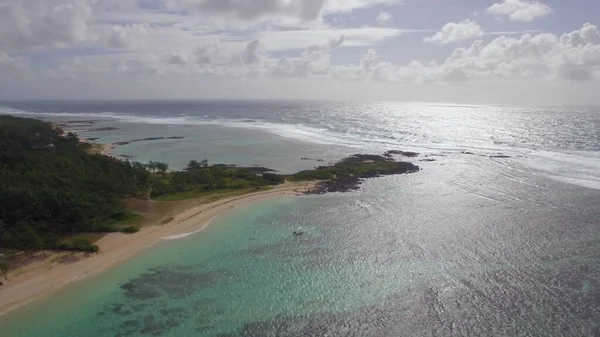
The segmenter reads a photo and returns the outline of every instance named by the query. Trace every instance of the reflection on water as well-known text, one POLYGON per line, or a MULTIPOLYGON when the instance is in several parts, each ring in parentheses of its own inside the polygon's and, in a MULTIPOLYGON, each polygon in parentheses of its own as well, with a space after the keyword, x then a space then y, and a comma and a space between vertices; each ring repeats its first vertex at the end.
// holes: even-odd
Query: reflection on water
POLYGON ((368 180, 363 191, 340 195, 288 197, 247 208, 242 207, 218 219, 202 233, 168 242, 91 283, 30 309, 28 316, 1 322, 9 336, 257 336, 600 336, 600 226, 600 191, 553 182, 492 158, 466 155, 438 157, 436 162, 424 163, 422 173, 368 180), (308 232, 299 238, 291 234, 299 226, 308 232))

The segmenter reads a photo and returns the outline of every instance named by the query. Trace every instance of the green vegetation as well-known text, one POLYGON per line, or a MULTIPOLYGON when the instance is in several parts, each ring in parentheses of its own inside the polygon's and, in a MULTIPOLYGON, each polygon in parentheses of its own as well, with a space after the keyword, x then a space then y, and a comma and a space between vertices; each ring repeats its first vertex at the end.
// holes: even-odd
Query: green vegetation
POLYGON ((405 173, 419 168, 409 163, 397 162, 387 157, 378 155, 354 155, 343 159, 332 166, 320 166, 313 170, 308 170, 299 172, 288 177, 288 180, 293 181, 322 180, 341 179, 347 177, 353 177, 366 178, 381 175, 405 173))
MULTIPOLYGON (((42 121, 0 115, 0 247, 25 250, 59 249, 59 239, 66 234, 101 231, 114 231, 113 224, 123 220, 127 213, 121 200, 126 197, 142 194, 147 190, 151 181, 151 175, 142 164, 125 162, 106 156, 88 154, 75 135, 71 133, 65 134, 62 130, 42 121)), ((88 251, 92 249, 90 245, 74 245, 88 251)))
POLYGON ((11 265, 5 262, 0 262, 0 271, 1 275, 6 279, 4 280, 8 280, 8 273, 11 268, 10 269, 11 265))
POLYGON ((275 174, 266 168, 254 167, 238 167, 220 164, 209 166, 206 160, 201 161, 191 160, 184 170, 166 173, 163 166, 158 170, 159 174, 154 175, 152 185, 151 197, 159 201, 174 201, 207 196, 216 193, 226 193, 240 190, 261 188, 267 186, 277 185, 286 181, 284 176, 275 174))
POLYGON ((4 116, 0 116, 0 248, 23 250, 30 254, 41 249, 72 250, 96 252, 100 249, 93 244, 95 236, 88 234, 116 232, 133 233, 139 231, 135 223, 143 216, 127 211, 123 202, 124 198, 137 197, 152 198, 158 201, 175 201, 194 198, 202 198, 207 202, 268 189, 285 181, 328 180, 327 185, 320 185, 317 192, 346 191, 357 187, 359 179, 382 175, 413 172, 419 169, 413 164, 396 162, 388 156, 356 155, 345 159, 332 166, 324 166, 287 176, 276 174, 271 170, 259 167, 238 167, 230 165, 209 165, 206 160, 192 160, 182 171, 170 171, 166 163, 152 161, 145 165, 134 162, 123 161, 96 153, 103 146, 81 143, 74 133, 65 133, 59 128, 38 120, 4 116))
POLYGON ((60 243, 57 248, 59 250, 70 250, 83 251, 93 253, 99 253, 99 247, 93 244, 87 239, 79 236, 65 242, 60 243))
POLYGON ((137 233, 139 230, 139 228, 134 226, 129 226, 124 228, 119 232, 129 234, 137 233))

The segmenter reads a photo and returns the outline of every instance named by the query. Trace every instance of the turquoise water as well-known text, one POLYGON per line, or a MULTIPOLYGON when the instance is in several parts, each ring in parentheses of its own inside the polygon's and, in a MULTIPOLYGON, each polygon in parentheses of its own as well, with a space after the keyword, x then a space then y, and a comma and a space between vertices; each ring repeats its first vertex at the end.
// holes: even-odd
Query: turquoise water
POLYGON ((179 240, 167 241, 97 278, 86 280, 53 297, 0 318, 3 336, 215 336, 219 337, 250 336, 585 336, 593 336, 598 330, 600 283, 599 279, 600 229, 594 224, 600 213, 596 207, 599 193, 542 179, 519 180, 525 175, 507 173, 500 164, 496 176, 492 167, 458 159, 445 159, 445 165, 433 164, 424 173, 367 180, 363 190, 355 193, 280 198, 237 209, 220 217, 205 231, 179 240), (306 236, 294 237, 291 232, 301 226, 307 230, 306 236), (476 190, 472 181, 486 181, 476 190), (505 193, 515 187, 520 186, 519 192, 505 193))
POLYGON ((329 162, 355 152, 375 153, 391 148, 421 152, 418 158, 408 158, 423 168, 419 173, 368 180, 360 192, 306 197, 288 197, 238 209, 217 219, 207 230, 177 241, 166 241, 109 272, 77 284, 47 300, 41 301, 0 318, 0 336, 201 336, 229 337, 366 336, 373 337, 406 336, 600 336, 600 177, 600 121, 597 108, 456 106, 393 103, 265 102, 37 102, 8 111, 40 118, 68 120, 95 119, 97 127, 116 126, 116 132, 89 132, 84 135, 111 142, 158 136, 183 136, 178 140, 139 142, 119 147, 116 152, 140 161, 163 160, 175 168, 182 167, 191 159, 207 159, 211 162, 266 166, 286 172, 322 165, 318 158, 329 162), (307 229, 307 235, 295 239, 291 234, 299 225, 307 229))
MULTIPOLYGON (((92 280, 86 280, 42 303, 34 305, 3 319, 4 336, 140 336, 155 335, 178 336, 213 336, 219 333, 236 333, 248 322, 272 319, 280 315, 295 316, 326 312, 343 312, 382 301, 386 295, 411 280, 405 277, 395 277, 393 284, 386 282, 373 286, 371 277, 375 275, 383 276, 377 266, 359 262, 347 267, 339 263, 334 243, 327 240, 327 230, 310 223, 312 217, 301 216, 307 205, 316 202, 315 197, 288 197, 240 209, 219 218, 202 233, 178 240, 163 243, 115 269, 92 280), (302 225, 310 234, 302 238, 293 237, 290 232, 302 225), (324 262, 314 258, 322 254, 329 255, 324 262), (34 325, 30 323, 32 317, 36 317, 34 325)), ((400 269, 418 267, 409 263, 396 266, 400 269)))

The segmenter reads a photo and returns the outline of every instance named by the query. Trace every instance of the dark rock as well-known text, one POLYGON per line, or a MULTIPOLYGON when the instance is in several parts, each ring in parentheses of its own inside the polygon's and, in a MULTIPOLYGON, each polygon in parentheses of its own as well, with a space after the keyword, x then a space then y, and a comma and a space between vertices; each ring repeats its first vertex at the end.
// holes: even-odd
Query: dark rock
POLYGON ((119 146, 123 145, 127 145, 131 143, 138 142, 146 141, 163 140, 170 139, 168 140, 177 139, 182 139, 186 137, 176 136, 170 136, 168 137, 152 137, 137 139, 132 140, 128 141, 118 142, 112 143, 115 145, 119 145, 119 146))
POLYGON ((250 167, 239 167, 243 169, 247 169, 251 172, 257 174, 267 173, 271 172, 275 172, 275 170, 263 167, 257 166, 254 166, 250 167))
POLYGON ((312 161, 323 162, 326 160, 316 158, 302 157, 299 159, 303 160, 312 161))
POLYGON ((340 161, 337 165, 358 165, 363 164, 366 162, 380 162, 385 161, 388 163, 392 163, 396 166, 393 169, 384 171, 369 171, 356 175, 344 176, 317 183, 313 190, 306 192, 306 194, 324 194, 330 192, 347 192, 359 190, 362 183, 365 179, 381 177, 386 175, 403 174, 418 172, 420 170, 419 166, 413 164, 408 162, 395 162, 392 160, 383 156, 375 155, 354 155, 340 161))
POLYGON ((390 158, 394 155, 401 155, 407 157, 415 157, 419 156, 419 153, 408 151, 394 150, 390 150, 386 152, 385 152, 383 156, 390 158))
POLYGON ((87 129, 84 131, 89 132, 95 132, 108 131, 112 131, 119 130, 119 128, 115 127, 102 127, 100 128, 95 128, 87 129))
POLYGON ((72 120, 64 123, 65 124, 87 124, 92 125, 96 123, 96 121, 77 120, 72 120))
POLYGON ((502 159, 511 158, 510 156, 504 155, 491 155, 493 156, 488 156, 493 159, 494 158, 502 159))

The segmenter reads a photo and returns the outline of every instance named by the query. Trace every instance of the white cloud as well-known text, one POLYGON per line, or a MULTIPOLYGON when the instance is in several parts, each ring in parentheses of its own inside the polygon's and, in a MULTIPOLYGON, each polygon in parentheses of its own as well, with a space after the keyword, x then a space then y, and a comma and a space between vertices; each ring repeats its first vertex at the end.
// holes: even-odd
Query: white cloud
POLYGON ((246 0, 238 1, 216 0, 171 0, 166 2, 172 7, 176 8, 180 7, 194 9, 205 14, 212 15, 227 16, 244 20, 248 20, 265 18, 272 15, 293 17, 303 21, 308 21, 315 20, 319 18, 326 4, 327 0, 310 0, 296 1, 274 0, 256 0, 252 1, 246 0))
POLYGON ((18 76, 26 76, 30 70, 30 66, 28 60, 24 58, 20 57, 12 57, 5 53, 0 53, 0 74, 18 76))
POLYGON ((530 21, 550 15, 553 11, 551 7, 538 1, 522 0, 504 0, 503 2, 494 4, 485 11, 488 13, 497 16, 497 17, 506 16, 513 21, 530 21))
POLYGON ((354 10, 361 8, 365 8, 372 7, 380 5, 394 5, 403 4, 405 0, 327 0, 325 8, 327 12, 346 12, 354 10))
POLYGON ((456 23, 451 22, 446 24, 442 27, 441 31, 430 37, 427 37, 423 40, 426 42, 431 42, 435 43, 446 44, 476 38, 481 36, 484 34, 484 30, 475 22, 467 18, 466 20, 456 23))
POLYGON ((375 20, 379 25, 383 25, 389 22, 393 17, 393 16, 391 13, 382 11, 382 12, 379 13, 375 20))
MULTIPOLYGON (((315 89, 326 82, 333 86, 357 82, 411 83, 415 85, 437 85, 460 82, 464 85, 485 86, 491 83, 512 88, 520 83, 536 83, 540 84, 597 81, 600 69, 600 32, 595 25, 586 24, 579 30, 559 36, 547 33, 535 34, 525 34, 519 37, 500 36, 486 44, 482 41, 475 41, 468 47, 455 48, 442 62, 414 60, 404 65, 395 64, 382 59, 374 49, 369 49, 353 64, 334 64, 331 60, 331 53, 347 43, 344 35, 320 44, 310 46, 294 56, 272 57, 268 52, 267 46, 261 41, 255 40, 239 47, 217 42, 200 46, 194 52, 174 52, 159 54, 145 52, 82 56, 66 63, 53 73, 53 78, 72 79, 91 81, 97 80, 108 81, 114 76, 122 81, 125 74, 132 76, 164 76, 196 77, 201 75, 230 80, 232 84, 236 81, 255 80, 264 83, 276 83, 282 79, 312 81, 315 89)), ((0 53, 0 72, 7 63, 13 69, 27 69, 25 62, 0 53)))
POLYGON ((182 9, 192 10, 199 14, 208 18, 212 17, 225 18, 246 21, 280 21, 298 24, 305 22, 321 20, 323 14, 327 14, 352 11, 357 9, 370 7, 385 4, 389 5, 403 3, 399 0, 241 0, 237 1, 227 0, 163 0, 168 7, 175 9, 182 9))
POLYGON ((115 48, 125 48, 140 47, 144 46, 144 40, 148 34, 149 26, 148 24, 131 24, 133 25, 121 26, 116 26, 112 27, 111 33, 108 37, 107 43, 111 46, 115 48))
POLYGON ((65 46, 88 39, 88 28, 87 21, 92 13, 87 0, 3 0, 0 4, 0 51, 6 52, 27 50, 33 48, 65 46))
MULTIPOLYGON (((450 88, 488 88, 503 93, 515 91, 519 85, 546 86, 571 90, 597 86, 600 81, 600 33, 596 25, 586 24, 578 30, 561 35, 532 30, 487 32, 472 19, 444 24, 439 31, 389 28, 385 26, 393 17, 379 5, 399 5, 397 0, 154 0, 145 4, 170 6, 172 12, 141 7, 139 0, 0 0, 0 96, 12 97, 20 92, 34 96, 62 92, 71 96, 75 92, 91 95, 124 95, 136 93, 149 95, 140 88, 152 86, 177 95, 189 88, 191 95, 222 89, 222 95, 255 92, 261 88, 266 94, 287 92, 291 96, 297 94, 293 86, 301 82, 303 90, 320 94, 332 88, 351 87, 366 94, 385 87, 394 99, 397 92, 418 94, 416 87, 424 93, 436 92, 443 97, 450 88), (445 44, 467 41, 462 48, 425 48, 424 52, 418 49, 424 35, 427 42, 445 44), (372 21, 375 12, 380 27, 361 26, 356 23, 372 21), (409 34, 425 34, 414 39, 402 37, 409 34)), ((552 10, 539 2, 519 0, 498 1, 486 11, 490 14, 512 20, 529 21, 549 14, 552 10)), ((397 21, 402 22, 403 11, 394 11, 397 21)))
POLYGON ((319 44, 323 41, 343 35, 345 38, 344 46, 351 47, 370 46, 388 39, 397 37, 406 32, 398 29, 371 27, 365 27, 363 28, 335 29, 287 30, 289 31, 264 31, 257 34, 257 38, 261 40, 270 50, 303 49, 310 45, 319 44))
POLYGON ((488 79, 511 81, 517 81, 521 78, 548 81, 554 81, 562 79, 574 81, 586 81, 596 79, 600 65, 600 32, 595 25, 586 24, 579 30, 561 36, 545 33, 535 35, 525 34, 518 38, 500 36, 486 45, 481 41, 476 41, 468 48, 458 48, 441 64, 433 63, 423 67, 420 72, 439 78, 441 74, 453 74, 452 78, 463 81, 470 80, 482 81, 488 79))

